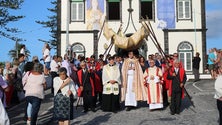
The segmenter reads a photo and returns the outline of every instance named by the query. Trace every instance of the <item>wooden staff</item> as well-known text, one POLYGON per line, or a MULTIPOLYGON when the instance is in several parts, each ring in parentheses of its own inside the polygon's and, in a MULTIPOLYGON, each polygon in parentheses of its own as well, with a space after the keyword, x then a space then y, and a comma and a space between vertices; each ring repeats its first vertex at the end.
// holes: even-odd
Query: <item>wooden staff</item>
POLYGON ((102 32, 103 29, 105 24, 106 19, 104 19, 100 32, 98 38, 98 42, 99 42, 102 32))
POLYGON ((154 44, 160 53, 165 59, 166 57, 166 56, 158 42, 155 35, 153 31, 150 27, 152 25, 148 25, 144 20, 144 24, 142 22, 142 25, 145 29, 146 32, 151 34, 150 35, 151 40, 154 44), (145 26, 143 25, 145 24, 145 26))

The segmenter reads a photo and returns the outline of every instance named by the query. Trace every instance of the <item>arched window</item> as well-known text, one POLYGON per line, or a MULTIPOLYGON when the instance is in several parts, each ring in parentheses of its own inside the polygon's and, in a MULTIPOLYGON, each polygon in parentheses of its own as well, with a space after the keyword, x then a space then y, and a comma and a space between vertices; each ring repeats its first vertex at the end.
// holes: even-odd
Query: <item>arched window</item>
POLYGON ((192 62, 193 52, 193 48, 192 44, 188 43, 190 42, 184 41, 182 42, 178 45, 178 52, 180 61, 183 63, 184 67, 185 70, 188 71, 192 71, 192 62))
POLYGON ((76 53, 76 57, 79 55, 85 56, 85 47, 80 43, 74 43, 72 46, 72 52, 75 52, 76 53))

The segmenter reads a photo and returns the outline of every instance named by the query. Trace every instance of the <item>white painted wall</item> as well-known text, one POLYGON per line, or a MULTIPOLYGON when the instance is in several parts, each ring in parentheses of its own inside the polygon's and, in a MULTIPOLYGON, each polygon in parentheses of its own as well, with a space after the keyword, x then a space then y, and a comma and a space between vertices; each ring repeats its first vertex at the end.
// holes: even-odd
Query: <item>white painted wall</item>
MULTIPOLYGON (((177 47, 181 41, 188 41, 192 44, 194 49, 194 55, 197 50, 202 56, 202 35, 200 32, 196 32, 196 34, 194 32, 169 32, 169 53, 172 53, 177 52, 177 47)), ((176 22, 176 29, 195 29, 193 28, 200 29, 201 27, 201 0, 192 0, 192 20, 188 20, 180 21, 176 22), (194 12, 195 9, 195 14, 194 12)), ((69 38, 70 44, 72 44, 76 42, 79 42, 85 45, 86 51, 86 56, 88 56, 92 55, 93 51, 93 34, 87 34, 83 33, 81 34, 77 33, 79 34, 70 34, 69 38)), ((132 0, 132 7, 134 10, 132 14, 133 18, 133 22, 138 30, 141 26, 139 22, 139 0, 132 0)), ((123 32, 126 28, 129 14, 128 13, 127 9, 129 8, 129 4, 128 0, 122 0, 122 25, 123 32)), ((62 22, 61 27, 62 31, 66 31, 67 8, 67 0, 62 0, 61 15, 61 20, 62 22)), ((164 49, 164 34, 162 30, 163 29, 157 29, 157 23, 152 21, 151 22, 151 23, 157 38, 162 48, 164 49)), ((81 31, 86 30, 86 23, 84 22, 71 22, 69 25, 69 30, 77 31, 81 31)), ((98 45, 98 54, 103 54, 105 51, 104 46, 105 42, 108 46, 110 43, 110 41, 107 41, 102 34, 98 45)), ((147 41, 148 47, 148 51, 147 55, 157 52, 158 51, 150 39, 147 41)), ((117 32, 120 25, 120 21, 111 21, 113 22, 108 22, 109 26, 109 27, 113 28, 113 30, 117 32)), ((64 55, 66 48, 65 49, 66 35, 62 33, 61 42, 62 40, 61 51, 62 55, 64 55)), ((131 21, 130 24, 126 32, 127 33, 134 33, 135 31, 132 25, 131 21)), ((109 54, 114 54, 114 46, 112 50, 109 54)), ((155 17, 157 21, 157 11, 155 11, 155 17)), ((105 6, 105 11, 103 12, 106 12, 106 1, 104 2, 105 6)), ((200 67, 201 67, 200 71, 202 71, 202 62, 200 67)), ((86 2, 85 4, 85 11, 86 9, 86 2)), ((156 7, 155 10, 157 10, 156 7)), ((156 4, 155 7, 157 6, 156 4)))

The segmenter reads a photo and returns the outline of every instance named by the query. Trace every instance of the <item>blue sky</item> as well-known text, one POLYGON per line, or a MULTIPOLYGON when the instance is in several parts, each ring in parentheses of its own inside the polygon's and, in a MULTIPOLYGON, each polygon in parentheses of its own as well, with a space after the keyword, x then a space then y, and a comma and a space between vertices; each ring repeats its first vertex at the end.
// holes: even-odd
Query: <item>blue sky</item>
MULTIPOLYGON (((27 48, 31 51, 31 56, 37 55, 40 59, 42 55, 42 48, 44 44, 37 39, 43 39, 47 40, 50 39, 48 29, 43 28, 42 26, 34 22, 37 20, 47 20, 47 15, 48 17, 51 13, 46 9, 52 7, 51 3, 49 2, 53 0, 25 0, 21 9, 14 12, 12 13, 21 14, 27 17, 21 20, 9 25, 15 26, 23 32, 17 35, 27 40, 22 42, 21 43, 25 44, 27 48)), ((222 50, 222 0, 206 0, 206 7, 207 29, 207 49, 214 47, 221 48, 222 50)), ((11 61, 11 60, 8 55, 8 51, 15 48, 15 42, 8 39, 0 38, 0 62, 5 61, 11 61)), ((51 51, 51 55, 55 55, 55 51, 51 51)))
POLYGON ((214 47, 222 49, 222 17, 222 0, 206 0, 206 10, 207 26, 207 49, 212 48, 214 47))
MULTIPOLYGON (((25 0, 20 10, 14 11, 12 12, 19 15, 23 15, 26 17, 19 21, 9 24, 9 26, 14 26, 18 28, 23 32, 18 34, 17 35, 21 38, 23 38, 27 41, 22 41, 21 43, 26 45, 26 46, 31 53, 31 57, 35 55, 39 56, 40 59, 42 56, 42 49, 44 45, 44 43, 37 40, 39 39, 43 39, 47 40, 50 39, 49 34, 49 29, 43 28, 42 25, 35 23, 35 21, 40 20, 40 21, 44 20, 48 20, 47 17, 51 14, 53 14, 46 9, 52 7, 50 3, 51 0, 25 0)), ((1 56, 0 62, 5 61, 11 61, 11 60, 8 55, 8 51, 14 49, 15 47, 15 42, 8 39, 2 38, 0 38, 0 58, 1 56)), ((50 54, 54 54, 53 52, 50 54)))

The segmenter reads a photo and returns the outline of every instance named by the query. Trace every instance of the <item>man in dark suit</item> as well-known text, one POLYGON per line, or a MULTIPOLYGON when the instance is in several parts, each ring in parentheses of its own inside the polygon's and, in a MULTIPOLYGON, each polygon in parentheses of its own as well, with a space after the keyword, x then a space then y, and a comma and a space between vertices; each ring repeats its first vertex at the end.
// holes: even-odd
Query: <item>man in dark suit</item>
POLYGON ((86 113, 89 109, 90 108, 94 113, 95 111, 95 101, 94 103, 95 92, 94 75, 95 74, 91 72, 86 68, 86 64, 85 62, 81 62, 80 64, 81 70, 78 71, 77 74, 79 82, 80 90, 78 94, 78 96, 82 96, 83 98, 83 102, 84 112, 86 113))
POLYGON ((183 88, 184 90, 184 84, 185 84, 187 79, 185 71, 181 66, 180 68, 180 61, 178 60, 174 60, 173 66, 169 71, 167 78, 167 79, 172 80, 172 86, 169 91, 170 91, 169 95, 171 95, 171 101, 170 110, 172 115, 176 114, 174 113, 178 114, 180 113, 181 99, 182 98, 184 97, 183 88))
POLYGON ((193 70, 194 78, 194 82, 199 81, 199 75, 200 77, 199 70, 200 62, 201 60, 199 56, 200 54, 197 52, 195 57, 194 57, 192 61, 193 65, 193 70))

